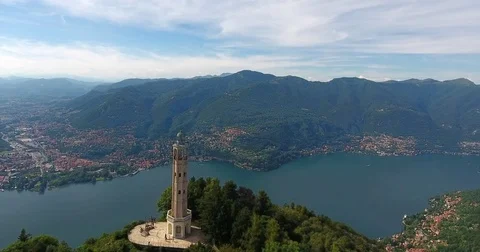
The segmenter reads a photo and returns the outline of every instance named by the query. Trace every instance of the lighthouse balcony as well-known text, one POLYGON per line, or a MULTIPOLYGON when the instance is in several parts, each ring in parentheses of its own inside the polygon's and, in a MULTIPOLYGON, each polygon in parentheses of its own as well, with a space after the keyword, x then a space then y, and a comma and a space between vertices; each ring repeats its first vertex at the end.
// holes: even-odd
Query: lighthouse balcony
POLYGON ((192 216, 192 211, 189 209, 187 209, 187 213, 186 216, 182 217, 175 217, 171 215, 171 210, 168 210, 167 215, 167 221, 170 222, 185 222, 191 220, 192 216))

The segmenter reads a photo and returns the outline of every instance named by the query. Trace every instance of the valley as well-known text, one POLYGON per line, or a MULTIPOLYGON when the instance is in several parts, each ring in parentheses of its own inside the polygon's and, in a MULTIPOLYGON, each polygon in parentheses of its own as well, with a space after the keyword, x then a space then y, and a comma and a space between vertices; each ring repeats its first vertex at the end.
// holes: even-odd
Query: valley
POLYGON ((182 130, 186 131, 192 160, 201 161, 217 160, 231 163, 241 168, 260 171, 272 170, 301 157, 342 152, 384 156, 411 156, 429 154, 456 155, 480 155, 480 139, 477 133, 480 104, 474 97, 480 90, 475 84, 462 80, 441 82, 429 79, 379 83, 357 78, 339 78, 327 83, 311 82, 293 76, 281 77, 250 71, 242 71, 237 73, 220 77, 185 79, 134 79, 97 87, 83 96, 42 100, 19 98, 3 99, 1 103, 0 128, 4 148, 0 155, 0 187, 6 190, 30 190, 43 192, 47 189, 75 183, 92 183, 126 176, 170 162, 170 146, 175 132, 182 130), (446 109, 456 106, 457 110, 446 109), (416 95, 406 96, 410 92, 416 95))

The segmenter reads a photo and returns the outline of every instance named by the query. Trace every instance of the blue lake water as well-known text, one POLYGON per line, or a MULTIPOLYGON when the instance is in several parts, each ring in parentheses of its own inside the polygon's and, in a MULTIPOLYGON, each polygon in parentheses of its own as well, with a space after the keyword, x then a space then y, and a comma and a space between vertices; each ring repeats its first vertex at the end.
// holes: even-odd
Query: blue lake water
MULTIPOLYGON (((248 187, 256 191, 265 189, 274 203, 280 204, 293 202, 304 205, 318 213, 348 224, 358 231, 372 238, 387 236, 401 231, 401 220, 404 214, 417 213, 427 207, 429 198, 450 191, 480 188, 480 157, 469 157, 430 155, 411 157, 382 157, 339 153, 323 156, 303 158, 285 165, 276 170, 268 172, 256 172, 239 169, 229 164, 218 162, 190 163, 190 176, 217 177, 223 182, 233 180, 239 185, 248 187)), ((88 238, 114 231, 135 220, 156 216, 156 203, 161 193, 170 183, 171 166, 162 166, 130 177, 102 183, 75 185, 49 191, 42 195, 30 192, 0 192, 0 248, 5 247, 16 239, 22 227, 32 234, 49 234, 66 241, 75 248, 88 238)))

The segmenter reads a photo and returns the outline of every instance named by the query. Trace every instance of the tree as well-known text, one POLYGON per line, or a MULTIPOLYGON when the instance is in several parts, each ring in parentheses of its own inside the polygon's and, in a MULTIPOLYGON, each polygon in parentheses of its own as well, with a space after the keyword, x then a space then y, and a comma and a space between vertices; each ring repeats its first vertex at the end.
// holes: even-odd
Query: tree
POLYGON ((287 243, 282 243, 270 241, 267 241, 264 249, 263 252, 296 252, 303 251, 300 249, 300 245, 296 242, 292 241, 285 242, 287 243))
POLYGON ((221 246, 217 249, 221 252, 243 252, 243 250, 239 248, 237 248, 231 245, 224 245, 222 246, 221 246))
POLYGON ((251 224, 251 220, 252 212, 249 208, 245 207, 239 211, 239 212, 235 218, 235 219, 232 225, 231 238, 230 240, 233 245, 238 246, 236 247, 241 246, 245 237, 244 236, 246 233, 251 224))
POLYGON ((92 238, 88 238, 84 243, 88 245, 92 245, 96 243, 95 242, 98 240, 96 238, 90 237, 92 238))
POLYGON ((270 218, 267 223, 266 228, 266 237, 267 241, 276 242, 280 242, 282 239, 282 232, 281 228, 279 224, 275 219, 271 218, 270 218))
POLYGON ((252 224, 251 226, 247 232, 247 237, 245 246, 247 251, 256 252, 261 252, 263 247, 264 247, 265 241, 265 217, 255 214, 254 215, 252 220, 252 224))
POLYGON ((172 192, 172 188, 170 185, 162 194, 157 204, 158 212, 162 213, 161 214, 161 219, 164 220, 166 219, 167 211, 171 209, 172 192))
POLYGON ((213 252, 215 251, 211 246, 200 243, 199 243, 192 245, 184 251, 187 252, 213 252))
POLYGON ((212 179, 207 181, 207 185, 204 191, 204 195, 199 202, 199 207, 200 223, 203 231, 209 236, 210 240, 214 241, 218 241, 218 239, 221 239, 223 231, 219 228, 222 224, 224 212, 218 210, 223 206, 223 199, 220 184, 218 179, 212 179))
POLYGON ((273 206, 266 192, 262 190, 262 191, 259 192, 255 202, 254 212, 259 215, 268 215, 271 213, 273 206))
POLYGON ((46 248, 45 252, 55 252, 56 250, 56 246, 52 245, 48 245, 46 248))
POLYGON ((20 234, 18 238, 19 241, 24 242, 25 242, 31 238, 31 234, 27 234, 25 229, 22 229, 20 234))
POLYGON ((232 210, 232 216, 237 216, 240 210, 244 208, 248 208, 251 212, 252 211, 255 204, 255 196, 252 190, 249 189, 244 187, 239 187, 236 191, 236 199, 233 203, 232 210))
POLYGON ((69 245, 64 241, 62 241, 57 248, 57 252, 69 252, 73 250, 69 247, 69 245))
POLYGON ((204 194, 204 190, 206 186, 206 182, 203 178, 195 179, 195 177, 192 177, 189 182, 188 187, 188 208, 192 210, 193 218, 197 218, 199 215, 198 207, 199 201, 203 195, 204 194))
POLYGON ((304 221, 315 215, 303 207, 296 205, 292 204, 290 205, 286 205, 282 207, 277 207, 274 214, 274 217, 282 228, 287 234, 291 238, 294 240, 299 240, 302 238, 301 234, 295 231, 304 221))
POLYGON ((233 225, 234 218, 232 215, 232 205, 233 205, 231 200, 227 200, 224 196, 223 198, 220 202, 220 206, 218 211, 217 220, 217 224, 218 236, 215 240, 220 244, 228 243, 230 241, 231 235, 232 223, 233 225))
POLYGON ((46 251, 61 252, 68 252, 72 251, 70 247, 64 242, 60 243, 56 238, 49 236, 45 235, 42 235, 31 238, 29 238, 25 241, 20 240, 12 244, 3 250, 3 252, 10 252, 29 251, 48 252, 46 251))
POLYGON ((229 180, 224 185, 222 189, 222 192, 225 198, 229 200, 235 201, 237 198, 237 186, 233 181, 229 180))
POLYGON ((242 206, 239 209, 246 207, 252 210, 255 204, 255 196, 252 190, 251 189, 240 186, 237 190, 237 199, 236 203, 240 206, 242 206))

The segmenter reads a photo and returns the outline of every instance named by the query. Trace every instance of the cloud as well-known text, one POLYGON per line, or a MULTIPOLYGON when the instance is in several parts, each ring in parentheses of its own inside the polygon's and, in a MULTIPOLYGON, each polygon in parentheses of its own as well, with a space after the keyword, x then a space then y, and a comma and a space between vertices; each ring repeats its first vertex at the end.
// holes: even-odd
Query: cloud
POLYGON ((106 20, 115 23, 145 27, 151 29, 170 30, 199 33, 206 38, 219 40, 232 39, 240 43, 250 43, 257 47, 325 47, 334 50, 341 50, 365 52, 398 53, 480 53, 480 20, 478 16, 480 9, 480 1, 464 0, 392 0, 388 1, 380 0, 339 0, 335 1, 323 0, 266 0, 262 1, 250 0, 235 0, 227 1, 215 0, 167 1, 145 0, 141 1, 123 0, 79 0, 75 1, 53 0, 42 0, 48 5, 66 14, 96 20, 106 20))
POLYGON ((307 66, 321 66, 322 64, 319 60, 313 61, 287 56, 269 56, 257 55, 245 57, 235 57, 227 55, 203 56, 164 56, 149 52, 139 51, 128 53, 121 48, 105 46, 98 46, 82 43, 75 43, 67 45, 56 45, 32 41, 7 38, 0 38, 0 76, 19 75, 48 76, 70 75, 110 80, 119 80, 124 78, 141 77, 145 78, 162 77, 193 77, 200 73, 217 74, 225 72, 234 72, 245 69, 250 69, 278 74, 289 72, 291 68, 301 68, 307 66))
MULTIPOLYGON (((288 75, 294 75, 314 80, 326 81, 338 77, 358 76, 372 80, 383 81, 386 75, 392 79, 424 78, 449 79, 464 77, 480 82, 480 74, 469 69, 454 69, 440 70, 435 67, 428 68, 433 61, 429 59, 424 65, 420 65, 412 69, 399 68, 394 66, 365 64, 364 59, 372 60, 368 55, 347 56, 343 55, 332 56, 328 55, 311 57, 311 55, 298 54, 294 56, 287 54, 266 55, 234 56, 227 54, 220 54, 204 56, 164 55, 148 51, 78 42, 66 44, 57 44, 10 38, 0 37, 0 76, 8 76, 12 75, 36 77, 73 76, 110 81, 117 81, 125 78, 186 77, 191 77, 204 74, 220 74, 226 72, 235 72, 246 69, 256 70, 281 76, 288 75)), ((452 61, 462 62, 455 57, 449 57, 452 61)), ((465 62, 471 66, 477 64, 465 62)))
POLYGON ((478 70, 480 51, 480 20, 477 16, 480 10, 480 1, 464 0, 363 0, 262 0, 176 0, 78 0, 74 1, 56 0, 0 0, 0 4, 18 5, 18 8, 5 7, 4 16, 0 16, 0 22, 18 25, 18 31, 2 34, 10 38, 0 38, 0 76, 10 74, 45 76, 73 75, 112 80, 134 77, 190 77, 200 74, 217 74, 247 69, 269 72, 274 74, 303 76, 313 80, 326 80, 337 77, 362 75, 374 80, 382 80, 387 76, 392 79, 417 78, 433 78, 444 79, 464 77, 480 81, 478 70), (195 36, 179 36, 178 41, 194 37, 195 49, 181 50, 166 39, 159 50, 168 51, 168 55, 139 50, 143 44, 120 36, 111 39, 100 36, 90 29, 97 24, 103 29, 117 33, 145 30, 150 32, 141 33, 151 45, 162 39, 165 33, 169 38, 184 33, 195 36), (38 28, 38 32, 22 34, 29 40, 18 39, 22 32, 38 28), (196 56, 184 55, 195 50, 196 56), (89 42, 72 42, 76 39, 82 39, 89 42))

